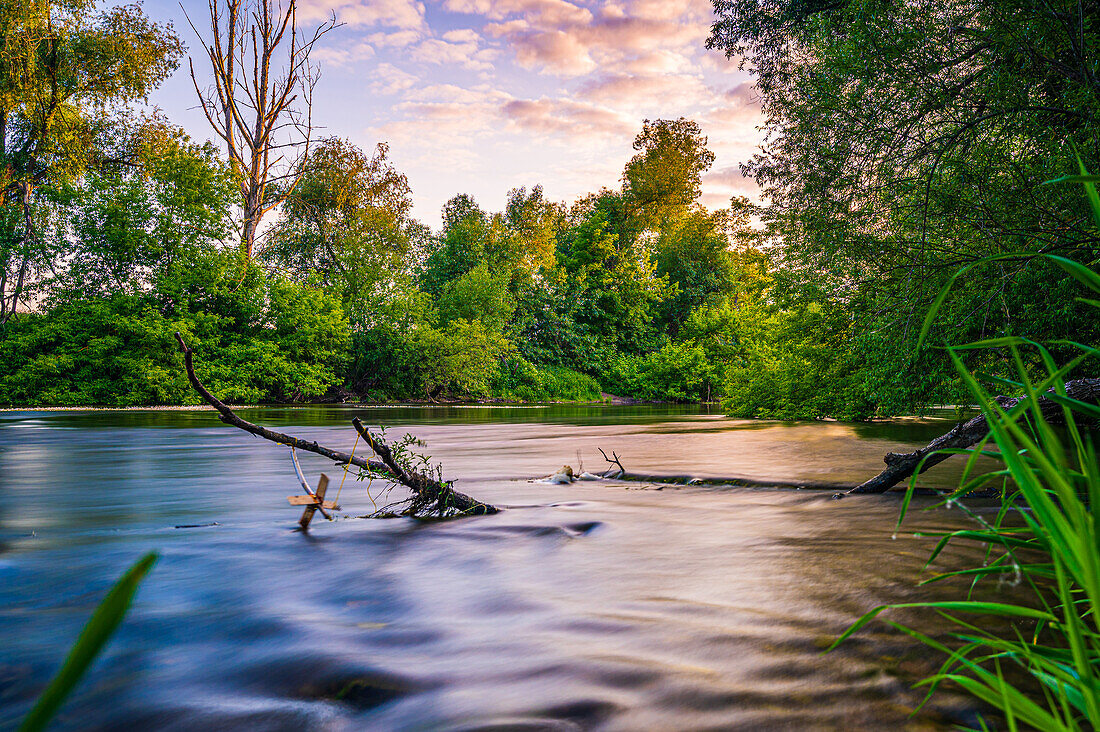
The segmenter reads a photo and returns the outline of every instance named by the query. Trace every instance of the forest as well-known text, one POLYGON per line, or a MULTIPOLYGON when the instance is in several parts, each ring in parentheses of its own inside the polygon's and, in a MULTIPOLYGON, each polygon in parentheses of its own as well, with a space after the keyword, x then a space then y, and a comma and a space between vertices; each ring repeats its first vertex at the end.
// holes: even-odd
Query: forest
MULTIPOLYGON (((367 150, 345 139, 321 136, 287 108, 271 108, 269 124, 299 133, 283 166, 253 164, 265 150, 231 133, 244 111, 210 118, 225 144, 199 143, 210 130, 185 131, 140 103, 183 61, 186 48, 173 27, 152 22, 137 5, 96 11, 84 0, 5 4, 0 115, 0 404, 10 406, 116 406, 194 403, 170 334, 185 333, 216 392, 236 403, 419 400, 599 401, 602 393, 640 400, 719 403, 735 417, 860 419, 912 413, 965 400, 965 388, 939 346, 1012 335, 1052 342, 1095 342, 1099 325, 1071 279, 1043 256, 1054 253, 1092 266, 1097 256, 1096 230, 1079 187, 1047 183, 1067 174, 1098 168, 1095 36, 1048 9, 1011 2, 948 5, 944 12, 925 13, 925 3, 907 3, 895 12, 875 12, 876 3, 786 4, 782 13, 756 2, 718 1, 709 46, 737 57, 753 72, 764 115, 765 144, 742 169, 762 186, 762 204, 738 197, 717 211, 700 204, 700 180, 714 161, 704 129, 688 118, 645 120, 617 189, 601 189, 571 203, 549 201, 538 184, 510 191, 503 211, 489 211, 461 192, 445 203, 438 232, 412 218, 410 182, 390 161, 384 140, 367 150), (922 316, 945 283, 966 267, 944 304, 930 339, 917 344, 922 316)), ((304 92, 313 79, 292 61, 281 79, 304 92)), ((970 366, 998 373, 1000 355, 975 351, 970 366)), ((201 100, 215 112, 226 108, 195 82, 201 100)))

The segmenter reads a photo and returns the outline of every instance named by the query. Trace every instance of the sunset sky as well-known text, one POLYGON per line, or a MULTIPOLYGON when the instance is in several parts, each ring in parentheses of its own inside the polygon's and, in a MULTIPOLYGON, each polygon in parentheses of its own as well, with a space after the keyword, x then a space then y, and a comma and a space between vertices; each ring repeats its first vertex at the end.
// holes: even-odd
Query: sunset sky
MULTIPOLYGON (((623 166, 633 153, 631 144, 644 119, 686 117, 698 121, 718 157, 704 181, 704 203, 719 208, 734 194, 754 195, 755 185, 741 176, 737 165, 752 156, 759 139, 759 114, 749 77, 719 53, 704 50, 713 12, 709 0, 627 0, 604 2, 565 0, 299 0, 301 24, 316 25, 334 11, 344 26, 328 34, 314 54, 323 72, 315 97, 315 122, 325 127, 321 134, 342 136, 369 150, 379 141, 389 142, 394 165, 408 176, 414 195, 414 216, 437 228, 443 203, 458 192, 472 193, 487 210, 500 210, 510 188, 541 184, 551 199, 568 201, 602 186, 617 187, 623 166)), ((212 134, 198 109, 185 63, 151 100, 200 140, 212 134)), ((157 0, 144 6, 155 19, 172 21, 205 75, 200 44, 175 1, 157 0)), ((209 19, 205 0, 184 0, 184 6, 200 31, 209 19)))

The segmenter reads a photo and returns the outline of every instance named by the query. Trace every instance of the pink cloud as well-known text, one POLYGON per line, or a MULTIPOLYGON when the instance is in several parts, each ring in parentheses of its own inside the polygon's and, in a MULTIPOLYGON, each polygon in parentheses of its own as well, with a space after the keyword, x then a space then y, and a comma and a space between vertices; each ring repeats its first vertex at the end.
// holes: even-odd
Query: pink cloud
POLYGON ((594 13, 586 8, 561 0, 447 0, 445 6, 458 12, 478 12, 494 22, 486 25, 485 32, 508 43, 521 66, 563 76, 577 76, 593 71, 598 67, 620 69, 624 64, 633 66, 632 70, 668 71, 683 64, 673 49, 691 49, 699 52, 709 32, 709 10, 699 16, 704 3, 693 0, 686 6, 678 0, 635 0, 630 3, 607 2, 594 13))
POLYGON ((578 96, 607 105, 615 105, 631 107, 650 107, 655 99, 660 99, 663 105, 690 106, 695 103, 709 100, 711 93, 698 77, 687 75, 649 75, 612 74, 596 78, 582 84, 577 91, 578 96))
POLYGON ((467 35, 458 35, 463 39, 455 42, 439 38, 426 39, 413 48, 411 54, 412 58, 422 63, 459 66, 468 69, 486 71, 493 69, 492 61, 497 52, 493 49, 480 47, 478 35, 473 34, 473 40, 469 40, 467 35))
POLYGON ((522 129, 542 133, 575 137, 594 135, 620 137, 630 135, 635 125, 632 120, 607 108, 561 98, 553 99, 544 97, 537 100, 514 100, 506 103, 501 107, 502 114, 522 129))
POLYGON ((298 5, 299 19, 303 21, 322 21, 334 13, 339 21, 350 26, 382 26, 406 29, 419 29, 425 27, 425 9, 423 4, 414 0, 302 0, 298 5))

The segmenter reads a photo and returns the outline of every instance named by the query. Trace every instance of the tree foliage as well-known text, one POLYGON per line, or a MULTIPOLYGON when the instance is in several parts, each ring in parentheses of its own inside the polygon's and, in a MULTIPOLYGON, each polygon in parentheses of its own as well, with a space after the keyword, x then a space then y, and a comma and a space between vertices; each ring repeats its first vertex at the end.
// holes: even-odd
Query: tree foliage
MULTIPOLYGON (((1100 157, 1100 87, 1095 66, 1100 12, 1094 4, 1079 2, 1056 4, 1003 0, 975 3, 959 0, 836 0, 831 2, 719 0, 709 45, 740 58, 755 77, 765 119, 766 140, 762 152, 743 169, 764 187, 776 296, 806 303, 822 301, 844 307, 858 316, 857 343, 883 378, 914 385, 908 394, 895 393, 888 411, 911 408, 948 395, 950 390, 929 389, 925 374, 934 373, 933 384, 948 384, 956 378, 946 360, 917 353, 913 323, 958 267, 1010 251, 1021 256, 985 265, 953 295, 936 338, 962 343, 1009 332, 1030 337, 1089 339, 1097 336, 1097 324, 1076 305, 1049 309, 1049 289, 1065 289, 1066 277, 1034 255, 1056 251, 1090 264, 1098 258, 1097 235, 1074 190, 1042 183, 1071 171, 1075 150, 1092 170, 1100 157)), ((879 382, 873 391, 889 390, 889 383, 879 382)))
POLYGON ((136 4, 95 11, 95 4, 86 0, 3 0, 0 4, 0 328, 33 300, 39 278, 50 269, 55 253, 42 238, 40 228, 44 220, 38 187, 74 180, 86 172, 131 156, 134 149, 120 124, 120 110, 145 98, 175 67, 183 48, 170 27, 153 24, 136 4))

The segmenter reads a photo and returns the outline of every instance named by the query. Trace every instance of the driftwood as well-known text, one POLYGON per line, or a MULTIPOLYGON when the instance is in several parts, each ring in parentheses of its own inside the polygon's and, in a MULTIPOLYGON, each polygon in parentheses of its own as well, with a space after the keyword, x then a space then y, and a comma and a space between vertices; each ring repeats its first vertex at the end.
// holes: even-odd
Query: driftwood
POLYGON ((416 516, 461 514, 468 515, 483 515, 497 513, 498 509, 454 490, 449 483, 440 481, 403 467, 395 460, 391 449, 382 439, 370 433, 356 417, 352 424, 380 459, 370 460, 323 446, 314 441, 308 441, 269 429, 242 419, 208 390, 196 376, 193 365, 192 351, 177 331, 175 335, 182 352, 188 380, 197 393, 218 412, 222 422, 272 442, 324 456, 342 466, 354 465, 384 478, 405 486, 412 495, 409 513, 416 516))
MULTIPOLYGON (((879 474, 855 487, 832 482, 763 480, 743 477, 716 477, 700 478, 688 475, 647 475, 627 471, 616 453, 609 457, 602 449, 598 448, 606 461, 613 466, 600 475, 605 478, 650 483, 691 485, 720 485, 771 488, 793 488, 840 491, 833 496, 837 498, 852 494, 871 494, 884 493, 910 477, 917 471, 921 473, 951 457, 953 453, 936 451, 967 449, 981 442, 989 433, 989 424, 982 414, 956 426, 924 447, 909 453, 888 453, 884 458, 887 467, 879 474)), ((1073 379, 1065 383, 1066 396, 1071 399, 1100 406, 1100 378, 1073 379)), ((1045 420, 1051 424, 1064 424, 1064 407, 1053 399, 1041 396, 1039 400, 1039 408, 1045 420)), ((1009 397, 999 396, 994 399, 1007 412, 1023 403, 1027 397, 1009 397)))
MULTIPOLYGON (((888 453, 884 458, 887 467, 876 476, 848 491, 846 494, 883 493, 914 474, 919 468, 921 473, 951 457, 952 453, 937 453, 937 451, 969 448, 983 440, 989 433, 989 425, 984 415, 978 415, 937 438, 921 449, 908 453, 888 453)), ((1100 404, 1100 378, 1069 380, 1065 385, 1067 397, 1092 404, 1100 404)), ((1040 396, 1039 408, 1045 420, 1052 424, 1064 423, 1064 411, 1062 405, 1051 399, 1040 396)), ((1025 401, 1026 397, 1000 397, 995 397, 997 402, 1006 412, 1025 401)))
POLYGON ((604 459, 611 465, 618 465, 618 470, 615 476, 609 475, 612 471, 610 467, 603 473, 603 477, 620 477, 625 476, 627 472, 620 459, 613 449, 612 454, 613 458, 609 458, 602 448, 597 447, 604 459))

